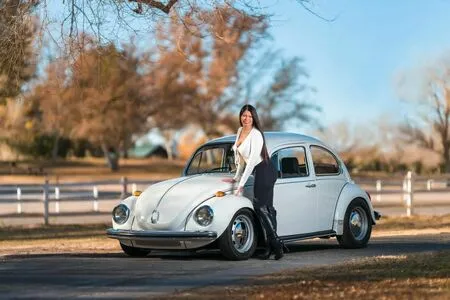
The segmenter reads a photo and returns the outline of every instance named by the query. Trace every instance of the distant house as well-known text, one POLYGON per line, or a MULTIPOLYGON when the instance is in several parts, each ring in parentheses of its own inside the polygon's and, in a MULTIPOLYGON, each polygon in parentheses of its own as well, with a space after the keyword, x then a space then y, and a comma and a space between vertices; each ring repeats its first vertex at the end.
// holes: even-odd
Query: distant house
POLYGON ((129 153, 130 157, 143 158, 157 157, 164 158, 168 158, 168 155, 166 149, 161 145, 156 145, 145 144, 137 146, 129 151, 129 153))

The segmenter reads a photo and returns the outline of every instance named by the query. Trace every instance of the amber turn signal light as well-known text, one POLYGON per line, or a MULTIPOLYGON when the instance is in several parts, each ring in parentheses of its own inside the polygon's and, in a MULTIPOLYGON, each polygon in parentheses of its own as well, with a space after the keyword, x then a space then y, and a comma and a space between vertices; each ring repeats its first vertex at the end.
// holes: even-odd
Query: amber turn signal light
POLYGON ((221 191, 217 191, 215 194, 216 197, 221 197, 225 196, 225 192, 221 191))
POLYGON ((136 197, 140 196, 142 192, 141 191, 137 191, 137 190, 133 192, 133 196, 137 196, 136 197))

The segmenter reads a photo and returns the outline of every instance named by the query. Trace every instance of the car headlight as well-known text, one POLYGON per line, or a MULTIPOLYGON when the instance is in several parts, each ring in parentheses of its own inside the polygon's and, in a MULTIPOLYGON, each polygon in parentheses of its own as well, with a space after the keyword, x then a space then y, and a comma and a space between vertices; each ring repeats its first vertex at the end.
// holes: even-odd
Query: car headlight
POLYGON ((214 215, 214 213, 211 207, 206 205, 205 205, 196 210, 195 215, 194 213, 194 218, 197 223, 202 226, 208 226, 212 222, 214 215))
POLYGON ((122 204, 120 204, 114 208, 112 214, 114 222, 115 222, 118 224, 124 224, 128 219, 130 210, 129 209, 126 205, 122 204))

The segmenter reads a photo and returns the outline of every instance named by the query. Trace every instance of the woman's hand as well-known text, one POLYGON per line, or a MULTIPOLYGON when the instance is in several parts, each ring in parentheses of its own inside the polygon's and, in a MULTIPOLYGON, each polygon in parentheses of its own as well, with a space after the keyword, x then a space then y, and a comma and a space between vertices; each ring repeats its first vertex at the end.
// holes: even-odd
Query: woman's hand
POLYGON ((243 194, 244 188, 243 186, 239 186, 237 190, 235 191, 235 195, 240 196, 243 194))
POLYGON ((237 181, 232 178, 226 178, 222 180, 224 182, 233 184, 237 181))

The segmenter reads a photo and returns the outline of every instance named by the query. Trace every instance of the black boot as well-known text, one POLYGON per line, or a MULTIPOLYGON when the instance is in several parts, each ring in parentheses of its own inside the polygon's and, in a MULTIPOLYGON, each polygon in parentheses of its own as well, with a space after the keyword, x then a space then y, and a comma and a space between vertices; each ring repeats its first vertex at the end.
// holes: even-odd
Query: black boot
POLYGON ((271 248, 272 248, 275 255, 275 260, 277 260, 281 259, 284 255, 283 248, 283 244, 281 240, 277 237, 273 239, 272 238, 271 244, 271 248))

